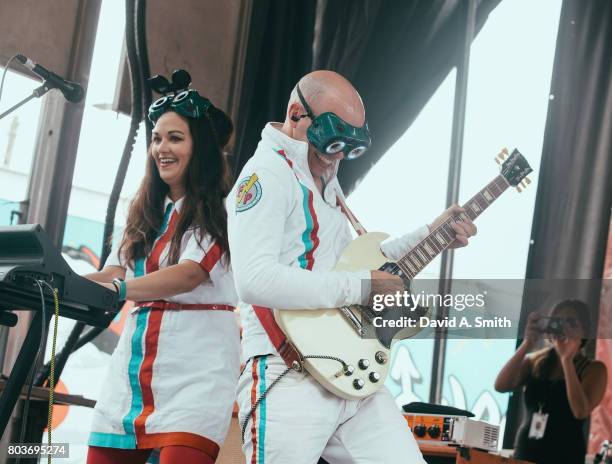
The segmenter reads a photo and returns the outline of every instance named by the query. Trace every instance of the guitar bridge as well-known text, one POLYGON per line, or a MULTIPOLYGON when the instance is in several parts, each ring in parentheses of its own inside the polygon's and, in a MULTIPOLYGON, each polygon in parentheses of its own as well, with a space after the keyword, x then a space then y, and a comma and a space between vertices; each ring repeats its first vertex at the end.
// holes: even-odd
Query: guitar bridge
POLYGON ((361 338, 364 334, 364 330, 363 325, 357 316, 349 306, 343 306, 339 308, 339 309, 342 314, 346 318, 353 328, 358 334, 361 338))

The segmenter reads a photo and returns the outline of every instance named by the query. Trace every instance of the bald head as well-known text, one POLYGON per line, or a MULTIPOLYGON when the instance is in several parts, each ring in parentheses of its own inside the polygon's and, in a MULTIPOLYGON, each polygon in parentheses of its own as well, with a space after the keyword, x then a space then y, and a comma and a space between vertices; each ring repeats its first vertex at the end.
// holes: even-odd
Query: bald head
MULTIPOLYGON (((342 119, 353 126, 360 127, 365 123, 365 110, 361 98, 356 90, 348 80, 336 72, 324 70, 312 72, 301 78, 298 84, 306 101, 316 116, 326 112, 332 112, 336 114, 342 119)), ((295 106, 302 106, 298 96, 297 87, 292 91, 287 110, 287 119, 291 116, 295 106)))

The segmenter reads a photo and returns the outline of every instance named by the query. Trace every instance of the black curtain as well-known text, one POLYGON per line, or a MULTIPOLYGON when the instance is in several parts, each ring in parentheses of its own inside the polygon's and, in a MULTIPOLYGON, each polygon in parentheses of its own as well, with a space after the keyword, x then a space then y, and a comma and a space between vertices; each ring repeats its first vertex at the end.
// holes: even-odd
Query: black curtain
MULTIPOLYGON (((562 7, 551 87, 551 100, 549 105, 541 163, 526 275, 526 279, 543 279, 554 284, 554 279, 582 279, 575 282, 566 281, 571 297, 585 299, 597 312, 605 254, 612 198, 612 2, 608 0, 565 0, 562 7)), ((505 445, 511 446, 520 416, 521 396, 514 394, 511 399, 508 414, 505 445)), ((524 299, 522 318, 526 318, 528 312, 537 306, 542 296, 542 290, 531 292, 527 288, 524 299)), ((597 315, 593 314, 593 321, 597 321, 597 315)))
POLYGON ((551 89, 552 99, 549 106, 532 231, 533 244, 530 251, 526 278, 573 278, 598 279, 602 277, 607 235, 612 199, 612 3, 608 0, 567 0, 563 3, 551 89))
MULTIPOLYGON (((378 0, 319 0, 314 56, 314 69, 333 69, 352 81, 364 100, 367 118, 373 139, 373 146, 367 155, 355 161, 341 164, 339 178, 346 193, 350 192, 356 184, 412 123, 428 100, 461 57, 467 5, 466 0, 416 0, 397 2, 386 2, 378 0)), ((476 0, 477 4, 475 30, 479 31, 491 12, 501 0, 476 0)))
POLYGON ((236 136, 233 165, 234 175, 238 174, 245 163, 255 151, 262 130, 268 121, 284 121, 287 102, 291 91, 300 78, 311 70, 316 1, 257 0, 253 2, 250 21, 242 89, 236 122, 236 136))

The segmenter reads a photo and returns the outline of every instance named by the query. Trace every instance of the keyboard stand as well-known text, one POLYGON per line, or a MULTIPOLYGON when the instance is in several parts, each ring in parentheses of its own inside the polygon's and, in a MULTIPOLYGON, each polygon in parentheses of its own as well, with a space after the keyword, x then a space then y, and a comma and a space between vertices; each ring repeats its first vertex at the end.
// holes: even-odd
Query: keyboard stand
MULTIPOLYGON (((42 331, 42 311, 35 311, 25 339, 0 397, 0 439, 3 434, 10 418, 23 386, 26 382, 29 373, 35 361, 41 339, 42 331)), ((45 322, 47 328, 53 314, 50 310, 45 322)))

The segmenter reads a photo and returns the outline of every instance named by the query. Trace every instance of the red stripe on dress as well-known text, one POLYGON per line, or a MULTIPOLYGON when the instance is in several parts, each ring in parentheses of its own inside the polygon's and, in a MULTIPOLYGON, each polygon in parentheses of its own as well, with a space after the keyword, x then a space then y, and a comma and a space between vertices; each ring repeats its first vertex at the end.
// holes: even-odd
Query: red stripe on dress
POLYGON ((173 235, 178 219, 178 214, 175 208, 172 215, 165 232, 163 234, 156 242, 151 252, 146 260, 146 273, 149 274, 158 270, 159 270, 159 264, 160 256, 173 235))
POLYGON ((147 434, 145 424, 147 419, 153 412, 155 408, 154 399, 152 388, 153 365, 157 354, 160 331, 164 311, 151 310, 148 320, 148 324, 145 339, 145 351, 139 374, 139 381, 142 393, 143 408, 139 416, 135 419, 134 424, 137 441, 138 443, 139 438, 147 434))
MULTIPOLYGON (((258 455, 256 419, 256 412, 257 408, 254 408, 252 415, 251 437, 252 445, 252 449, 251 464, 257 464, 257 455, 258 455)), ((252 371, 253 382, 251 390, 251 408, 256 403, 257 399, 258 375, 258 365, 259 363, 257 358, 253 358, 252 371)))
POLYGON ((218 263, 221 258, 222 254, 221 246, 215 242, 206 252, 204 258, 201 260, 200 265, 206 272, 210 274, 215 265, 218 263))

